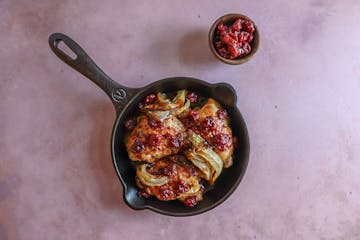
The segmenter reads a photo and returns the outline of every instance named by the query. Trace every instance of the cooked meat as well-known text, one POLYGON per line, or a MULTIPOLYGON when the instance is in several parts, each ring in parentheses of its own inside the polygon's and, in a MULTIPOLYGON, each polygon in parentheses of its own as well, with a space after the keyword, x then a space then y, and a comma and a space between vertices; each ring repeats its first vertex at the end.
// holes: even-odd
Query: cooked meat
POLYGON ((145 197, 154 196, 161 201, 179 200, 189 207, 195 206, 203 197, 204 188, 200 182, 201 178, 213 184, 220 175, 223 169, 232 166, 232 155, 234 150, 232 133, 227 112, 213 99, 209 98, 201 108, 195 107, 203 101, 197 94, 183 90, 179 90, 174 97, 169 98, 172 94, 157 93, 148 95, 139 105, 140 114, 136 119, 132 118, 124 122, 124 127, 129 131, 125 138, 125 144, 130 159, 134 161, 143 161, 137 166, 136 175, 136 181, 139 188, 139 196, 145 197))
POLYGON ((213 150, 213 151, 219 155, 223 162, 225 168, 230 167, 232 164, 233 145, 232 138, 232 131, 229 122, 229 118, 226 111, 221 108, 220 104, 213 99, 209 98, 206 104, 202 108, 195 111, 191 110, 186 112, 181 115, 181 120, 187 129, 191 130, 196 134, 200 135, 213 150))
POLYGON ((169 117, 161 122, 149 117, 145 115, 140 115, 137 119, 137 123, 133 130, 129 133, 125 139, 126 148, 130 159, 134 161, 145 161, 150 163, 163 157, 179 153, 182 149, 184 147, 186 135, 184 125, 175 117, 169 117))
POLYGON ((209 98, 206 104, 199 110, 197 112, 199 116, 199 122, 201 122, 200 132, 202 137, 213 147, 214 152, 216 152, 220 157, 223 161, 225 169, 232 165, 232 156, 234 148, 232 141, 232 131, 230 127, 229 120, 226 111, 221 108, 220 104, 213 99, 209 98))
POLYGON ((178 199, 188 206, 194 206, 197 202, 202 200, 204 188, 200 183, 200 178, 198 170, 188 161, 181 154, 169 157, 163 158, 154 162, 155 163, 140 164, 137 168, 137 174, 136 181, 139 188, 140 188, 139 195, 148 197, 153 195, 160 200, 165 201, 178 199))
POLYGON ((223 168, 223 162, 219 155, 213 151, 211 146, 198 134, 194 133, 192 130, 188 130, 189 142, 191 143, 191 147, 184 152, 188 160, 190 160, 202 173, 202 177, 206 180, 210 182, 212 185, 215 181, 219 176, 223 168))

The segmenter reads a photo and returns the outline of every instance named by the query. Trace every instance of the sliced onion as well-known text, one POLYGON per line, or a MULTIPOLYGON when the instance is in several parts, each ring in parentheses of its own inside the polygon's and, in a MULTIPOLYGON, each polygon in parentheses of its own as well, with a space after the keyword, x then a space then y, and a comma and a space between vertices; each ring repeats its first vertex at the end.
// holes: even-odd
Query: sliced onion
POLYGON ((190 130, 186 133, 188 133, 189 141, 192 143, 195 148, 200 148, 205 142, 205 141, 200 135, 196 134, 191 130, 190 130))
POLYGON ((213 174, 213 172, 210 168, 206 162, 205 162, 196 154, 192 151, 188 151, 186 154, 187 158, 201 171, 205 180, 210 181, 213 174))
POLYGON ((230 168, 228 167, 232 166, 233 162, 232 156, 229 156, 229 157, 223 160, 224 166, 224 168, 230 168))
POLYGON ((176 116, 187 110, 190 106, 190 101, 187 100, 185 104, 182 107, 173 109, 172 110, 156 111, 158 110, 154 111, 150 110, 146 111, 146 114, 150 117, 162 122, 162 121, 171 116, 171 115, 176 116))
POLYGON ((166 105, 171 103, 170 99, 169 99, 165 96, 167 95, 160 92, 158 93, 157 94, 157 98, 160 104, 162 105, 166 105))
POLYGON ((189 109, 190 105, 191 104, 189 100, 186 100, 185 104, 181 107, 175 110, 173 114, 176 116, 180 114, 188 109, 189 109))
POLYGON ((186 96, 186 90, 181 90, 177 92, 177 94, 171 102, 171 100, 167 98, 165 94, 159 93, 157 95, 157 101, 153 103, 147 105, 142 108, 146 111, 147 110, 156 111, 154 110, 161 111, 171 110, 182 107, 184 104, 185 106, 186 96))
POLYGON ((170 116, 170 111, 146 111, 146 115, 147 115, 152 118, 153 118, 158 121, 163 122, 166 118, 170 116))
POLYGON ((176 116, 189 109, 190 105, 190 101, 186 100, 186 90, 181 90, 177 92, 177 94, 171 102, 169 98, 167 98, 165 94, 159 93, 157 95, 157 101, 148 105, 144 106, 143 111, 150 117, 162 122, 163 121, 167 118, 171 116, 176 116))
POLYGON ((193 185, 187 192, 181 194, 176 198, 181 199, 185 199, 190 196, 197 195, 199 192, 201 195, 201 189, 202 189, 200 184, 198 183, 200 182, 195 182, 197 183, 193 185))
POLYGON ((172 101, 172 103, 177 105, 180 106, 184 105, 185 104, 186 96, 186 92, 188 91, 184 90, 179 90, 181 91, 177 91, 177 94, 172 101))
POLYGON ((136 174, 141 183, 147 186, 161 186, 168 183, 168 178, 166 177, 159 177, 151 174, 146 171, 146 164, 142 164, 137 167, 136 174))
POLYGON ((214 172, 210 179, 211 184, 212 183, 217 179, 221 172, 223 168, 223 163, 220 157, 210 148, 205 148, 207 149, 203 149, 198 153, 200 158, 207 162, 212 168, 214 172))
POLYGON ((199 135, 194 133, 193 131, 189 130, 188 133, 189 139, 193 146, 187 153, 189 160, 193 162, 193 164, 199 168, 205 176, 205 179, 212 183, 217 179, 221 172, 223 168, 223 164, 222 160, 218 154, 213 151, 210 147, 205 147, 205 140, 199 135), (206 164, 210 170, 211 174, 204 166, 202 165, 206 164))

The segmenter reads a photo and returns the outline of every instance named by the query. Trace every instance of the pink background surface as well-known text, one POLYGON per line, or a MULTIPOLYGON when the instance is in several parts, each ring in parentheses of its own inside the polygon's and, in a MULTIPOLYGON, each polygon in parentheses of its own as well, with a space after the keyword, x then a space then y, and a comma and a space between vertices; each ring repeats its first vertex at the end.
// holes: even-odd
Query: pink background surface
POLYGON ((0 239, 165 239, 360 239, 360 23, 360 2, 356 0, 250 1, 104 1, 28 1, 0 0, 0 234, 0 239), (166 217, 149 211, 132 211, 122 201, 122 188, 113 168, 109 147, 110 137, 115 114, 111 103, 103 92, 92 83, 60 61, 48 48, 47 37, 54 32, 63 32, 76 40, 105 72, 118 82, 131 87, 140 87, 158 79, 175 76, 196 77, 213 83, 226 81, 237 89, 239 107, 247 123, 251 141, 251 155, 247 172, 240 186, 230 198, 214 210, 198 216, 183 218, 166 217), (207 46, 207 30, 217 17, 233 11, 249 15, 257 24, 261 33, 260 48, 253 60, 241 66, 229 66, 215 60, 207 46))

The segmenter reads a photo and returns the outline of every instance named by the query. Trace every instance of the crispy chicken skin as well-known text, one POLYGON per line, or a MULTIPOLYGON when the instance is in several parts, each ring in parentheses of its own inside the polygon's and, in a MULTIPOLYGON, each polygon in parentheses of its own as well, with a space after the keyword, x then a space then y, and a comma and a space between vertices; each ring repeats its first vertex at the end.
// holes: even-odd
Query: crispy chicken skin
MULTIPOLYGON (((204 122, 206 118, 210 117, 213 121, 214 125, 211 131, 206 131, 200 129, 201 135, 210 145, 215 142, 219 140, 219 136, 227 135, 228 136, 232 136, 232 131, 230 127, 229 120, 228 116, 221 118, 221 115, 219 118, 219 110, 222 110, 220 104, 213 99, 209 98, 206 104, 200 109, 197 112, 199 116, 199 121, 204 122)), ((232 165, 232 156, 234 149, 233 143, 232 141, 232 137, 229 137, 227 144, 226 142, 226 147, 223 148, 213 147, 213 150, 219 155, 223 162, 226 169, 232 165)))
POLYGON ((157 178, 165 178, 167 179, 166 183, 159 186, 148 186, 141 177, 141 172, 137 171, 136 181, 139 188, 141 189, 140 194, 145 197, 154 196, 159 200, 166 201, 178 199, 187 205, 196 204, 197 200, 201 202, 204 188, 200 183, 200 175, 197 169, 181 155, 176 155, 164 158, 163 158, 151 164, 146 164, 146 172, 157 178))
POLYGON ((183 146, 184 140, 186 136, 185 129, 182 123, 174 116, 167 118, 162 122, 157 122, 153 119, 145 115, 140 115, 137 119, 137 123, 133 130, 126 136, 125 141, 126 148, 130 159, 134 161, 145 161, 150 163, 163 157, 179 153, 183 146))

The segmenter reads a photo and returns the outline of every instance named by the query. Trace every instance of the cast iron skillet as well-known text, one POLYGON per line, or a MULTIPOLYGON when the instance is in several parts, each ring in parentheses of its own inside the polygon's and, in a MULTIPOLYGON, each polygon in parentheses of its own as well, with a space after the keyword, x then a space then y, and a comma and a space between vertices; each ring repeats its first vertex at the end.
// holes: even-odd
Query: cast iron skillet
POLYGON ((246 125, 241 115, 236 106, 237 97, 235 91, 231 85, 225 83, 211 84, 198 79, 183 77, 178 77, 163 79, 152 83, 142 88, 131 88, 123 86, 113 80, 109 77, 96 65, 79 45, 66 35, 59 33, 55 33, 49 36, 49 44, 54 53, 63 61, 98 85, 110 98, 116 110, 116 120, 113 129, 111 143, 111 148, 113 163, 119 178, 123 186, 123 197, 126 204, 134 210, 148 209, 162 214, 174 216, 189 216, 199 214, 207 211, 217 206, 226 200, 235 190, 243 177, 248 163, 249 151, 249 140, 246 125), (188 208, 178 201, 163 202, 151 197, 147 199, 141 198, 137 196, 137 189, 135 181, 135 170, 133 164, 129 158, 123 140, 125 129, 123 125, 124 121, 137 113, 138 104, 150 93, 163 92, 173 92, 181 89, 185 89, 196 92, 205 97, 211 97, 219 101, 228 112, 231 120, 231 126, 233 133, 238 139, 239 143, 234 155, 234 164, 229 168, 224 170, 211 189, 204 194, 204 199, 196 206, 192 208, 188 208), (57 46, 62 42, 70 48, 77 55, 74 60, 57 46))

